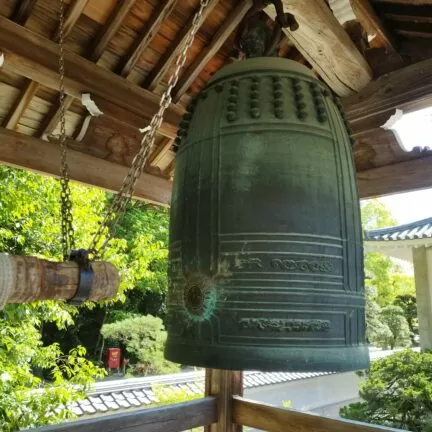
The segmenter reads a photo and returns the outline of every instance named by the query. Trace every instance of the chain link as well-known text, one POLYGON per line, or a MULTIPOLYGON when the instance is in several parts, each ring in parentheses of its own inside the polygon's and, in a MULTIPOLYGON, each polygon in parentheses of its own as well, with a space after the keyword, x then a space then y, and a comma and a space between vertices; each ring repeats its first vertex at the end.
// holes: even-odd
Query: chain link
POLYGON ((60 132, 59 143, 61 151, 61 161, 60 176, 61 192, 61 218, 62 246, 63 256, 66 261, 71 251, 75 247, 72 212, 72 207, 70 195, 69 172, 67 161, 66 127, 65 98, 65 89, 64 80, 65 76, 64 53, 64 17, 65 7, 64 0, 60 0, 59 19, 59 98, 60 120, 60 132))
POLYGON ((186 61, 188 51, 192 44, 195 36, 199 28, 202 15, 210 0, 200 0, 200 6, 194 17, 191 28, 186 37, 183 45, 176 58, 174 73, 170 76, 167 88, 163 94, 159 103, 159 108, 157 112, 153 117, 148 128, 144 134, 140 145, 140 149, 134 159, 130 170, 125 178, 121 187, 118 193, 113 200, 108 210, 106 215, 94 236, 91 243, 90 250, 93 254, 94 258, 101 257, 114 233, 115 227, 124 215, 127 205, 132 197, 135 186, 146 164, 149 155, 154 145, 156 132, 160 127, 162 123, 164 114, 166 110, 172 102, 172 98, 171 94, 178 81, 180 72, 186 61))

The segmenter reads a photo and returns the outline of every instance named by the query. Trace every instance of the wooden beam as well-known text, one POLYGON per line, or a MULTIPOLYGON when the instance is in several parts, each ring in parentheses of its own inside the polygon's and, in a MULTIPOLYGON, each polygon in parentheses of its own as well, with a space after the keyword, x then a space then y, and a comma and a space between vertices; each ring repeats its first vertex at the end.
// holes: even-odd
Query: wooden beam
MULTIPOLYGON (((350 0, 352 8, 357 19, 366 31, 369 36, 377 36, 382 45, 389 53, 398 54, 398 47, 393 35, 377 15, 374 10, 369 0, 350 0)), ((400 59, 401 65, 402 63, 402 59, 400 59)))
MULTIPOLYGON (((366 61, 349 37, 345 30, 335 17, 324 0, 283 0, 285 10, 295 15, 300 27, 295 31, 283 29, 293 43, 315 70, 334 92, 340 96, 346 96, 360 90, 372 80, 372 72, 366 61)), ((270 6, 265 11, 274 19, 275 13, 274 7, 270 6)))
POLYGON ((176 432, 210 424, 216 419, 216 400, 213 396, 182 403, 153 408, 147 408, 95 418, 84 419, 57 425, 28 430, 24 432, 93 432, 97 431, 112 432, 176 432))
MULTIPOLYGON (((156 65, 148 75, 144 82, 143 87, 153 90, 161 81, 164 77, 178 52, 186 39, 194 19, 196 11, 195 10, 186 23, 181 29, 175 39, 168 48, 156 65)), ((220 0, 209 0, 209 2, 198 22, 199 27, 202 25, 208 16, 216 6, 220 0)))
MULTIPOLYGON (((47 142, 15 132, 0 128, 0 161, 12 166, 27 169, 51 176, 58 177, 60 173, 60 148, 57 143, 47 142)), ((114 192, 118 191, 128 171, 129 167, 103 160, 78 151, 69 149, 67 154, 70 174, 71 179, 85 184, 102 188, 114 192)), ((135 198, 149 201, 163 205, 169 205, 171 193, 171 183, 166 179, 142 172, 134 193, 135 198)), ((69 145, 75 145, 72 141, 69 145)))
MULTIPOLYGON (((101 31, 96 38, 90 52, 89 57, 92 62, 97 62, 105 49, 114 36, 129 11, 135 3, 136 0, 123 0, 116 3, 113 11, 101 31)), ((55 104, 50 110, 39 129, 39 136, 42 137, 51 133, 57 126, 60 120, 60 108, 59 104, 55 104)), ((66 112, 74 101, 74 97, 67 95, 64 102, 65 108, 66 112)))
POLYGON ((382 76, 367 86, 359 93, 345 98, 342 100, 346 114, 353 130, 355 135, 361 133, 371 130, 384 124, 397 108, 409 111, 426 107, 432 105, 432 59, 428 59, 403 68, 382 76))
POLYGON ((145 50, 146 50, 155 36, 158 32, 163 23, 174 8, 178 0, 164 0, 159 2, 158 7, 153 12, 148 22, 144 26, 138 37, 134 41, 131 48, 124 61, 119 68, 120 75, 127 78, 145 50))
POLYGON ((217 396, 218 405, 217 414, 217 422, 205 428, 205 432, 242 432, 242 427, 233 423, 232 419, 233 397, 235 395, 242 396, 243 392, 243 373, 240 371, 233 371, 214 369, 206 369, 205 386, 205 396, 217 396))
POLYGON ((270 432, 295 432, 302 431, 325 432, 384 432, 382 431, 402 432, 401 430, 382 426, 368 424, 349 420, 328 418, 277 407, 267 404, 257 402, 238 397, 234 397, 233 404, 233 411, 234 421, 238 424, 260 429, 270 432))
POLYGON ((90 50, 89 51, 90 53, 88 57, 91 61, 96 62, 98 61, 106 48, 118 30, 126 16, 134 5, 137 0, 120 0, 122 1, 117 1, 113 11, 97 36, 90 50))
MULTIPOLYGON (((76 98, 81 98, 81 94, 88 92, 102 100, 106 100, 108 104, 115 105, 137 117, 150 119, 159 107, 159 97, 148 91, 139 87, 114 73, 96 65, 74 53, 65 50, 65 68, 67 75, 65 82, 66 93, 76 98)), ((3 68, 8 71, 24 76, 54 90, 58 90, 58 48, 56 44, 16 24, 4 17, 0 17, 0 46, 4 49, 5 57, 3 68)), ((171 137, 181 120, 184 112, 183 108, 171 104, 165 113, 165 120, 159 132, 171 137)))
POLYGON ((391 12, 393 13, 384 13, 382 14, 383 18, 388 20, 400 22, 404 22, 427 23, 432 23, 432 16, 426 16, 418 14, 414 15, 414 14, 409 15, 396 13, 391 12))
POLYGON ((247 12, 253 4, 253 0, 246 0, 241 2, 232 10, 214 36, 211 41, 199 54, 192 63, 182 75, 178 82, 173 94, 173 99, 175 103, 183 96, 207 64, 216 54, 227 39, 237 27, 247 12))
MULTIPOLYGON (((28 81, 24 87, 16 103, 9 114, 7 119, 4 124, 6 128, 14 130, 16 129, 23 114, 31 102, 32 99, 36 94, 39 89, 39 83, 31 81, 28 81)), ((76 0, 73 4, 69 6, 65 16, 64 27, 64 37, 67 37, 87 4, 88 0, 76 0)), ((58 27, 53 37, 53 42, 58 42, 60 35, 60 27, 58 27)))
POLYGON ((432 156, 428 156, 412 160, 359 172, 357 174, 357 181, 359 193, 361 199, 370 198, 397 193, 405 192, 432 187, 432 156))
POLYGON ((35 5, 37 0, 20 0, 16 6, 15 7, 11 16, 11 19, 17 23, 24 26, 29 18, 35 5))
POLYGON ((154 151, 150 156, 148 160, 148 163, 152 166, 157 166, 172 146, 173 142, 173 140, 168 138, 164 138, 157 148, 154 151))

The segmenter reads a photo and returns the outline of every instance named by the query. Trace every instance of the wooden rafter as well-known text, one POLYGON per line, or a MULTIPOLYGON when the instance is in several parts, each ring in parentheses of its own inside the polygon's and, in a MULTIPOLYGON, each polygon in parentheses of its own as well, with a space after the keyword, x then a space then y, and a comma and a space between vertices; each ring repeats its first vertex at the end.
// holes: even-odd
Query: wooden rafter
MULTIPOLYGON (((58 144, 44 141, 12 131, 0 127, 0 161, 12 166, 19 167, 56 177, 58 176, 61 156, 58 144)), ((118 191, 129 169, 128 167, 107 161, 69 148, 68 153, 69 174, 71 179, 82 183, 102 188, 114 192, 118 191)), ((134 192, 135 198, 149 201, 164 205, 168 205, 170 201, 171 189, 171 183, 166 179, 142 172, 134 192)), ((79 144, 70 143, 70 147, 79 147, 79 144)))
POLYGON ((397 44, 393 35, 389 29, 387 29, 385 25, 377 15, 374 10, 369 0, 350 0, 351 5, 357 19, 369 35, 376 35, 379 39, 381 43, 387 51, 394 54, 398 54, 397 44))
MULTIPOLYGON (((372 78, 372 73, 366 61, 349 37, 345 30, 335 17, 324 0, 283 0, 285 10, 295 15, 300 27, 293 32, 288 29, 283 29, 296 47, 327 84, 331 87, 334 92, 341 96, 346 96, 362 89, 372 78)), ((265 11, 274 19, 275 13, 274 7, 270 6, 265 11)))
POLYGON ((152 166, 157 166, 172 146, 173 142, 173 140, 169 138, 164 138, 157 148, 154 151, 150 157, 149 156, 148 163, 152 166))
MULTIPOLYGON (((182 28, 179 33, 153 69, 149 74, 144 82, 143 87, 153 90, 161 81, 163 79, 179 50, 183 44, 192 25, 195 14, 195 11, 190 17, 187 22, 182 28)), ((210 0, 200 19, 198 24, 199 28, 216 6, 219 0, 210 0)))
POLYGON ((176 103, 186 92, 210 60, 218 51, 226 40, 232 33, 239 24, 248 10, 249 10, 253 2, 252 0, 246 0, 239 3, 231 12, 224 21, 222 25, 216 33, 211 41, 200 53, 183 74, 174 90, 173 99, 176 103))
MULTIPOLYGON (((40 87, 39 83, 31 81, 28 81, 24 87, 15 104, 12 108, 4 123, 4 127, 8 129, 16 129, 22 116, 29 105, 32 99, 36 94, 40 87)), ((68 8, 64 22, 64 37, 67 37, 87 4, 88 0, 77 0, 68 8)), ((58 27, 53 37, 53 41, 58 42, 60 35, 60 28, 58 27)))
MULTIPOLYGON (((39 128, 38 132, 38 136, 41 138, 51 134, 56 128, 60 121, 61 111, 58 103, 53 105, 43 120, 39 128)), ((74 96, 66 95, 64 102, 64 107, 65 113, 69 109, 75 99, 74 96)))
MULTIPOLYGON (((87 92, 123 109, 140 118, 151 118, 159 106, 159 97, 150 92, 135 85, 123 78, 85 59, 74 53, 65 50, 65 62, 68 75, 65 84, 66 93, 76 98, 81 98, 82 93, 87 92)), ((6 70, 36 81, 45 86, 54 90, 58 89, 58 48, 56 44, 16 24, 4 17, 0 17, 0 45, 5 51, 5 61, 3 66, 6 70)), ((170 106, 165 113, 165 120, 159 132, 172 138, 183 115, 183 109, 176 106, 170 106)))
POLYGON ((126 16, 134 5, 137 0, 125 0, 121 1, 118 1, 115 6, 113 11, 97 36, 89 52, 88 58, 93 62, 97 62, 112 39, 118 30, 126 16))
POLYGON ((177 0, 162 0, 153 12, 148 22, 144 26, 138 37, 134 41, 130 50, 124 61, 119 68, 120 72, 120 75, 127 78, 145 50, 147 49, 150 43, 160 28, 164 21, 175 7, 177 0))
POLYGON ((20 0, 14 9, 11 18, 12 20, 21 25, 25 25, 32 12, 37 0, 20 0))

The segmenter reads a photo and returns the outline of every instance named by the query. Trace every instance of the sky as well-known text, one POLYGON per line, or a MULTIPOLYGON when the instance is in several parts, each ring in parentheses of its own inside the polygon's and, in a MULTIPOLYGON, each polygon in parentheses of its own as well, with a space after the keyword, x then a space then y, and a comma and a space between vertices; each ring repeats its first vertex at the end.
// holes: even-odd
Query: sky
POLYGON ((379 198, 389 209, 394 217, 398 222, 398 224, 403 224, 427 218, 432 216, 432 188, 418 191, 410 192, 387 196, 379 198))

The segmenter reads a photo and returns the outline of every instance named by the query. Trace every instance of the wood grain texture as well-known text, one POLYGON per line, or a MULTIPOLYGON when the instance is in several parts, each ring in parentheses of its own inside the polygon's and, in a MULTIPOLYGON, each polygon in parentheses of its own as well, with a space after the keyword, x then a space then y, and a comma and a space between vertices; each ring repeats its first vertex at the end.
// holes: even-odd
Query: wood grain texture
MULTIPOLYGON (((119 106, 137 116, 151 118, 159 106, 159 97, 129 82, 125 79, 75 54, 65 50, 65 67, 68 72, 65 82, 66 93, 79 99, 82 93, 88 92, 119 106)), ((47 39, 35 34, 5 18, 0 16, 0 46, 4 47, 5 55, 4 69, 36 81, 49 88, 57 90, 58 84, 57 64, 58 60, 57 45, 47 39)), ((167 129, 171 131, 180 123, 184 110, 172 104, 165 113, 165 122, 161 128, 162 134, 167 122, 167 129)))
POLYGON ((216 404, 216 398, 212 397, 207 397, 183 403, 170 405, 154 408, 149 408, 95 418, 75 421, 53 426, 42 427, 36 430, 27 430, 26 432, 93 432, 97 431, 110 432, 176 432, 210 424, 215 421, 217 417, 216 404))
POLYGON ((405 110, 412 110, 426 107, 432 104, 432 58, 406 67, 382 76, 367 86, 359 93, 342 99, 345 111, 352 128, 355 134, 376 128, 384 124, 397 108, 405 110))
POLYGON ((153 12, 150 18, 134 41, 129 52, 119 68, 120 72, 120 75, 127 78, 145 50, 146 50, 164 22, 175 6, 178 0, 160 0, 158 7, 153 12))
MULTIPOLYGON (((6 301, 9 304, 19 304, 43 300, 69 300, 74 296, 78 288, 79 280, 79 268, 77 263, 71 262, 52 262, 34 257, 24 256, 8 256, 12 278, 12 289, 6 301)), ((93 262, 92 267, 94 272, 92 289, 88 298, 93 301, 101 301, 111 299, 117 294, 120 282, 120 278, 117 270, 112 264, 105 262, 93 262)))
POLYGON ((112 39, 118 30, 126 16, 134 5, 137 0, 121 0, 116 3, 113 11, 95 39, 89 52, 90 53, 88 57, 92 62, 97 62, 112 39))
POLYGON ((333 419, 276 407, 269 405, 248 400, 238 397, 234 397, 233 406, 234 421, 238 424, 243 425, 264 430, 268 432, 296 432, 300 431, 317 432, 382 432, 384 431, 401 432, 401 430, 340 419, 333 419))
POLYGON ((22 89, 17 99, 15 104, 10 111, 8 116, 4 121, 3 125, 6 129, 16 130, 19 122, 24 112, 37 92, 39 88, 39 84, 33 81, 28 80, 22 89))
MULTIPOLYGON (((60 162, 60 150, 57 143, 48 142, 4 129, 0 129, 0 161, 12 166, 27 169, 58 178, 60 162)), ((128 171, 128 167, 97 158, 76 150, 68 149, 68 156, 69 170, 71 179, 82 183, 102 188, 114 192, 118 191, 128 171)), ((171 183, 166 179, 145 173, 142 173, 137 183, 134 194, 134 198, 145 200, 163 205, 169 205, 171 194, 171 183)), ((79 146, 73 142, 69 142, 69 145, 79 146)))
MULTIPOLYGON (((372 72, 366 61, 349 37, 345 30, 335 17, 324 0, 283 0, 285 10, 295 15, 300 27, 295 31, 284 29, 289 38, 314 69, 336 94, 340 96, 346 96, 360 90, 372 80, 372 72)), ((265 9, 269 16, 275 19, 275 12, 274 7, 270 6, 265 9)))
MULTIPOLYGON (((181 29, 179 33, 163 55, 148 75, 144 82, 143 87, 153 90, 161 81, 163 79, 174 59, 178 53, 187 37, 189 31, 192 25, 196 11, 190 16, 190 17, 185 25, 181 29)), ((202 25, 209 15, 218 4, 219 0, 209 0, 209 2, 198 22, 198 28, 202 25)))
POLYGON ((29 18, 35 5, 37 0, 19 0, 13 11, 11 18, 14 21, 19 24, 24 26, 29 18))
POLYGON ((211 41, 199 54, 188 68, 184 71, 175 88, 173 94, 173 99, 175 103, 184 95, 195 80, 199 75, 206 65, 216 54, 227 39, 240 23, 243 18, 254 2, 251 0, 246 0, 241 2, 232 10, 214 36, 211 41))
POLYGON ((235 395, 243 396, 243 373, 240 371, 233 371, 214 369, 206 369, 205 386, 205 396, 217 396, 218 403, 217 422, 205 428, 205 432, 241 432, 243 428, 239 425, 232 422, 233 397, 235 395))
MULTIPOLYGON (((388 52, 396 54, 398 53, 398 46, 394 37, 390 30, 386 26, 377 15, 374 10, 370 1, 371 0, 350 0, 352 8, 357 19, 369 35, 378 37, 381 46, 385 47, 388 52)), ((402 59, 400 59, 401 65, 402 63, 402 59)))
POLYGON ((412 160, 363 171, 357 173, 357 181, 360 198, 373 198, 379 196, 428 188, 432 186, 432 156, 427 156, 412 160))
MULTIPOLYGON (((6 128, 14 130, 16 129, 22 116, 36 94, 40 87, 39 83, 30 80, 23 89, 16 104, 12 109, 7 120, 4 124, 6 128)), ((68 8, 65 17, 63 34, 66 39, 87 4, 88 0, 75 0, 68 8)), ((60 27, 58 27, 52 39, 55 43, 59 41, 60 33, 60 27)))

